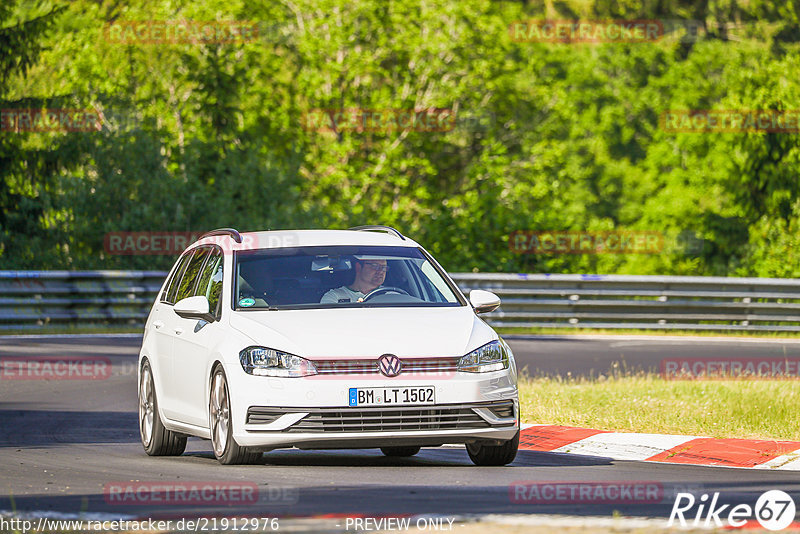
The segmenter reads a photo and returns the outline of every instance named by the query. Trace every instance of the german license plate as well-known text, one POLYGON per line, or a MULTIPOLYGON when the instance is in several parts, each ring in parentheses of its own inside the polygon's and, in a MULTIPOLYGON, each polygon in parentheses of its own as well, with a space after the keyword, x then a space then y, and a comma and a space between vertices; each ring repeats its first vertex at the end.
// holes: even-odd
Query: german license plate
POLYGON ((414 387, 389 387, 367 388, 349 388, 349 406, 381 406, 404 405, 422 405, 435 404, 435 388, 431 386, 418 386, 414 387))

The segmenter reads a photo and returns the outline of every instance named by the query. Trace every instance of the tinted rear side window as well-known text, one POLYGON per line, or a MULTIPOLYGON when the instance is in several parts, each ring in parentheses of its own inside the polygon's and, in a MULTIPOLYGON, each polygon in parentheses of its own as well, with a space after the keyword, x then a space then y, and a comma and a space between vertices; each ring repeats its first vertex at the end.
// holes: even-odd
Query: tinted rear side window
POLYGON ((163 293, 161 299, 163 302, 174 303, 175 302, 174 298, 177 291, 178 283, 181 279, 182 272, 193 253, 189 252, 180 257, 177 263, 177 266, 173 272, 172 276, 163 293))
POLYGON ((192 295, 204 261, 209 252, 209 248, 199 248, 195 250, 184 272, 178 287, 174 302, 177 302, 192 295))

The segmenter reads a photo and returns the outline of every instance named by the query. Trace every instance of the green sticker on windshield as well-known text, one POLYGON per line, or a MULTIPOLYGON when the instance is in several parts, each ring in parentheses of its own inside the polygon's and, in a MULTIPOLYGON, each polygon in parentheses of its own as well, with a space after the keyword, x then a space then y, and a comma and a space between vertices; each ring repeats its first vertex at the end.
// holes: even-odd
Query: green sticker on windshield
POLYGON ((240 299, 239 304, 240 306, 245 307, 250 307, 254 305, 255 303, 255 299, 251 298, 242 298, 244 299, 240 299))

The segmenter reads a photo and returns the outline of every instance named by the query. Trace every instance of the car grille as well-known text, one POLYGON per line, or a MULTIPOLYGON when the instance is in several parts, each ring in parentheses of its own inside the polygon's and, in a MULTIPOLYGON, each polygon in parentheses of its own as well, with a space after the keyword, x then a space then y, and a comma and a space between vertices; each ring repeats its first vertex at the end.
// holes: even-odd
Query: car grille
MULTIPOLYGON (((379 367, 377 359, 372 360, 317 360, 313 362, 319 374, 379 374, 379 367)), ((409 358, 401 359, 402 365, 401 375, 409 373, 454 373, 457 369, 459 358, 446 357, 444 358, 409 358)))
POLYGON ((383 432, 433 430, 451 430, 485 428, 491 428, 497 426, 508 426, 509 423, 492 425, 475 412, 473 408, 487 408, 499 418, 510 418, 514 416, 514 408, 513 400, 459 405, 440 405, 419 407, 367 408, 293 408, 249 407, 247 422, 254 424, 267 424, 288 413, 306 412, 310 414, 282 432, 383 432))

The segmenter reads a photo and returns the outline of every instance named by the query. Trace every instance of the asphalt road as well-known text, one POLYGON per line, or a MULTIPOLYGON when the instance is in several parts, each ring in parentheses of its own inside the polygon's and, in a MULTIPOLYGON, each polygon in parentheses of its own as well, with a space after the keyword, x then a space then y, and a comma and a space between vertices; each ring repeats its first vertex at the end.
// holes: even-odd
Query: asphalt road
POLYGON ((769 341, 729 338, 688 338, 649 336, 605 336, 601 337, 579 336, 541 336, 526 340, 523 335, 508 340, 520 368, 526 367, 532 376, 549 375, 596 376, 622 370, 630 372, 643 371, 660 372, 662 360, 678 358, 711 359, 761 359, 800 358, 800 340, 769 341))
MULTIPOLYGON (((71 515, 100 513, 130 517, 178 517, 204 515, 293 516, 318 516, 324 514, 357 514, 362 515, 528 513, 610 517, 616 510, 625 515, 644 517, 668 517, 677 491, 687 490, 696 495, 720 493, 719 504, 753 504, 764 490, 781 489, 800 498, 800 473, 655 464, 547 453, 521 451, 511 466, 500 468, 480 468, 473 466, 462 448, 426 449, 411 459, 389 459, 376 450, 352 451, 275 451, 264 455, 259 466, 221 466, 215 461, 208 442, 191 438, 185 455, 175 458, 150 458, 142 451, 137 430, 135 366, 139 343, 137 339, 99 339, 41 340, 0 338, 0 356, 105 356, 113 362, 112 375, 103 380, 0 380, 0 511, 25 512, 34 515, 57 512, 71 515), (520 481, 616 481, 634 485, 637 481, 655 483, 661 488, 658 502, 577 503, 566 501, 547 503, 513 502, 510 484, 520 481), (208 482, 255 485, 259 495, 257 502, 155 502, 147 496, 115 503, 108 488, 130 485, 134 482, 169 484, 208 482)), ((800 346, 769 343, 665 342, 626 342, 610 340, 551 340, 511 341, 520 364, 546 372, 586 373, 604 369, 623 356, 628 363, 650 365, 669 355, 687 355, 772 357, 785 351, 792 356, 800 353, 800 346)))

